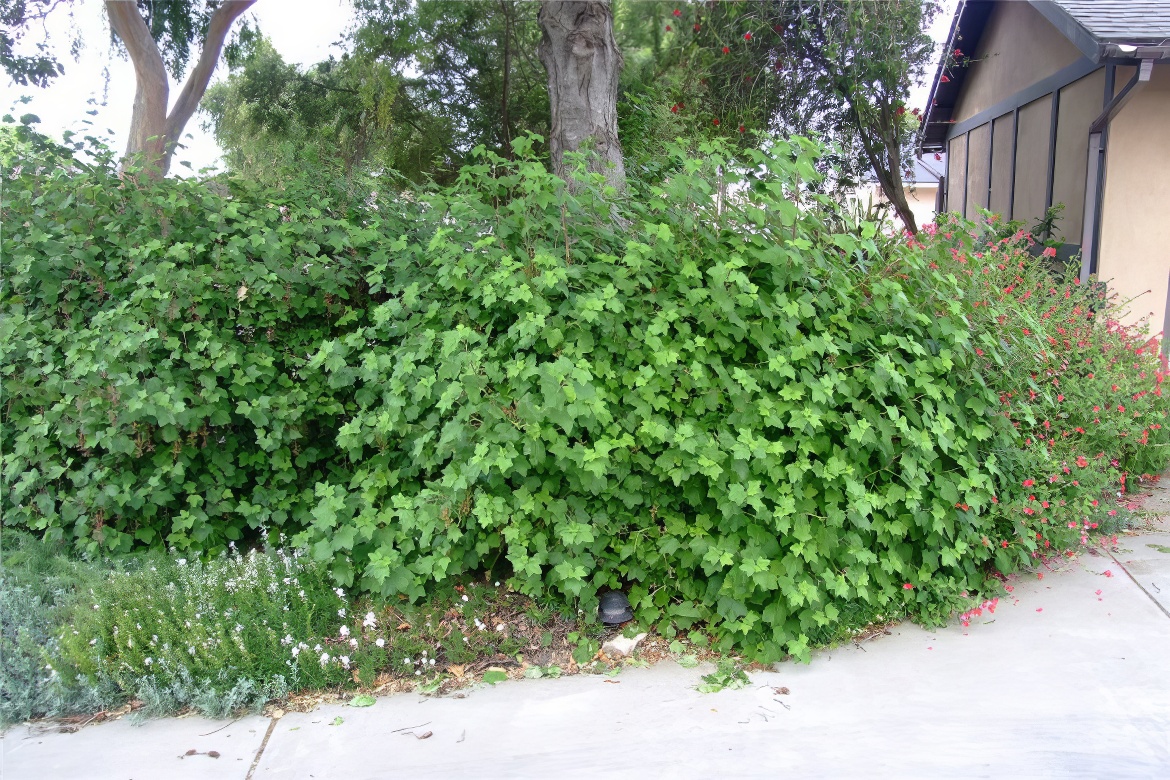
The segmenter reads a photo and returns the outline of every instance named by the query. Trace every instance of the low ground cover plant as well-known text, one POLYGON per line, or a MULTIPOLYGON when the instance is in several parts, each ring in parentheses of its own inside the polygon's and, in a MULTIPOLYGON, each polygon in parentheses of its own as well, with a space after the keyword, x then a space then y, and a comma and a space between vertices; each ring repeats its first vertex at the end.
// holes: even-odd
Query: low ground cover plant
MULTIPOLYGON (((243 182, 121 181, 105 164, 38 170, 34 159, 6 182, 4 252, 9 271, 1 282, 5 521, 92 551, 170 545, 194 573, 226 550, 286 538, 329 578, 319 584, 411 604, 440 589, 484 578, 591 618, 599 591, 619 587, 629 594, 639 622, 762 661, 809 656, 810 647, 842 631, 900 616, 938 623, 994 588, 996 575, 1091 541, 1135 478, 1162 470, 1167 443, 1161 364, 1145 337, 1116 323, 1114 303, 1053 273, 1026 252, 1029 238, 959 221, 896 244, 809 190, 822 149, 802 138, 731 154, 717 143, 666 154, 667 176, 619 195, 584 177, 570 194, 519 139, 512 162, 485 153, 450 186, 395 195, 341 192, 301 179, 275 190, 243 182)), ((326 635, 315 615, 220 628, 168 654, 237 646, 247 668, 253 644, 291 636, 328 663, 299 667, 304 678, 362 671, 362 658, 291 633, 326 635)), ((98 609, 103 643, 116 645, 136 616, 98 609)), ((149 654, 138 643, 125 662, 141 672, 149 654)))

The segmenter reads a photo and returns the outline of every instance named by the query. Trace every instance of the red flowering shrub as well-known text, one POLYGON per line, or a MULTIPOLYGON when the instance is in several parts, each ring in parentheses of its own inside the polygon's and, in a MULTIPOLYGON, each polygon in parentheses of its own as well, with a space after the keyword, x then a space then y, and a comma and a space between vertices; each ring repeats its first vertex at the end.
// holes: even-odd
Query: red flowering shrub
POLYGON ((953 301, 970 323, 973 348, 982 363, 984 382, 999 396, 999 407, 988 412, 1011 423, 1010 435, 991 442, 987 458, 987 469, 1000 477, 994 495, 963 495, 961 511, 984 511, 995 521, 983 545, 995 549, 995 564, 1002 572, 1055 552, 1089 545, 1095 532, 1116 528, 1116 505, 1126 505, 1132 484, 1165 468, 1168 438, 1162 385, 1167 373, 1156 341, 1141 326, 1122 324, 1117 302, 1108 298, 1101 285, 1081 285, 1073 273, 1054 274, 1049 260, 1056 253, 1048 248, 1035 258, 1032 238, 1024 232, 998 236, 988 223, 977 226, 953 217, 909 240, 911 252, 925 254, 933 280, 957 281, 964 297, 953 301))

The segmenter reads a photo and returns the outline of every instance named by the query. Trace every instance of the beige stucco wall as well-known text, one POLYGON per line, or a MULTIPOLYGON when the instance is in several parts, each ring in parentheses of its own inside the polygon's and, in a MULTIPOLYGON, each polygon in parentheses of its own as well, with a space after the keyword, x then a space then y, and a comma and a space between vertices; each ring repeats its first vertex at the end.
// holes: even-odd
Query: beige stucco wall
POLYGON ((966 161, 966 134, 951 139, 948 146, 947 199, 946 207, 948 211, 962 212, 964 207, 964 197, 966 185, 965 171, 966 161))
MULTIPOLYGON (((1124 106, 1109 128, 1099 264, 1099 274, 1124 300, 1142 295, 1131 304, 1127 320, 1131 322, 1151 314, 1151 333, 1162 331, 1166 302, 1167 276, 1170 271, 1170 64, 1159 64, 1154 67, 1151 80, 1124 106)), ((1125 83, 1118 78, 1118 88, 1125 83)))
POLYGON ((991 126, 988 122, 969 131, 969 144, 967 150, 967 195, 965 215, 968 219, 976 219, 979 215, 979 209, 987 209, 990 177, 991 126))
MULTIPOLYGON (((908 203, 917 223, 920 228, 927 223, 933 222, 936 212, 937 183, 912 185, 904 181, 908 203)), ((879 184, 872 184, 858 190, 847 198, 854 201, 863 207, 870 203, 875 204, 887 201, 879 184)))
POLYGON ((1014 210, 1010 218, 1027 222, 1029 227, 1044 215, 1047 192, 1047 175, 1050 145, 1052 96, 1046 96, 1020 108, 1016 161, 1014 210))
POLYGON ((1014 135, 1014 115, 1010 113, 995 119, 993 123, 991 189, 989 204, 989 209, 1006 217, 1010 210, 1012 147, 1014 135))
POLYGON ((1057 226, 1060 236, 1068 243, 1081 244, 1086 181, 1089 127, 1104 107, 1105 70, 1100 69, 1061 89, 1056 146, 1056 162, 1053 181, 1053 204, 1063 203, 1065 207, 1057 226))
POLYGON ((1082 56, 1079 50, 1027 2, 1001 2, 993 9, 975 52, 964 51, 976 60, 970 64, 963 91, 953 113, 955 121, 962 121, 1075 62, 1082 56))

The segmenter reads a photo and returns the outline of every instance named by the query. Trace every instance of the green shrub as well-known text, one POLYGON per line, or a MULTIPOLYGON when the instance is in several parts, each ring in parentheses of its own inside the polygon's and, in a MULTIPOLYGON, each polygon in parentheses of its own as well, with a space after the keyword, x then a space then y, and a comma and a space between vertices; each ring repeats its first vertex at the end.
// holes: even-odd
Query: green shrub
MULTIPOLYGON (((502 570, 525 595, 554 594, 591 616, 600 589, 624 587, 641 621, 739 649, 759 660, 808 655, 809 644, 836 625, 905 614, 938 622, 983 587, 991 566, 1010 571, 1045 550, 1031 522, 1029 482, 1053 475, 1060 447, 1037 446, 1042 398, 1000 413, 1005 392, 1015 405, 1031 371, 1039 388, 1056 350, 1037 341, 1058 323, 1017 295, 984 310, 985 284, 1018 250, 965 225, 891 249, 871 224, 853 224, 828 200, 808 193, 821 149, 801 138, 731 157, 718 143, 702 146, 699 160, 671 149, 660 184, 631 183, 629 195, 601 192, 598 179, 582 180, 575 196, 528 154, 531 142, 521 138, 514 163, 484 153, 452 187, 361 199, 295 181, 279 192, 232 181, 230 198, 199 182, 132 183, 99 166, 34 176, 30 169, 6 182, 4 250, 10 273, 0 284, 5 400, 4 513, 12 522, 92 547, 123 549, 136 542, 216 552, 233 540, 287 532, 343 586, 417 599, 440 583, 485 570, 502 570), (999 319, 1028 324, 1004 337, 999 319)), ((1093 479, 1051 482, 1051 524, 1078 525, 1118 470, 1155 469, 1165 449, 1136 448, 1118 431, 1094 433, 1093 479)), ((1156 357, 1134 348, 1108 374, 1139 402, 1147 445, 1165 443, 1156 357)), ((1082 305, 1083 324, 1100 350, 1131 341, 1082 305)), ((1070 368, 1065 384, 1099 380, 1070 368)), ((1075 397, 1090 397, 1102 387, 1081 383, 1075 397)))
POLYGON ((98 710, 117 701, 117 693, 105 678, 97 678, 82 682, 56 674, 53 665, 59 648, 60 628, 68 619, 71 604, 78 592, 101 581, 103 571, 101 567, 70 555, 67 545, 37 539, 31 535, 7 529, 0 538, 2 553, 0 571, 0 728, 38 716, 51 716, 98 710))

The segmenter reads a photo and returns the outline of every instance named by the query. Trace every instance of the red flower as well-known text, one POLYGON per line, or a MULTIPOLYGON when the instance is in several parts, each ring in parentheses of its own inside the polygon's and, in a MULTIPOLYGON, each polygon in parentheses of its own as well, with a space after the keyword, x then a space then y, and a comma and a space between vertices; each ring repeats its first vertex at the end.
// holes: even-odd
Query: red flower
POLYGON ((940 79, 941 83, 949 83, 950 79, 947 75, 943 74, 940 79))
POLYGON ((695 32, 699 32, 701 28, 700 24, 696 23, 695 25, 694 23, 693 29, 695 32))
POLYGON ((963 55, 962 51, 960 49, 956 48, 953 52, 953 56, 958 57, 962 57, 963 55))
POLYGON ((722 49, 722 53, 726 55, 730 53, 730 51, 729 47, 725 46, 722 49))
POLYGON ((713 123, 716 127, 717 126, 720 124, 720 120, 717 118, 716 117, 713 121, 713 123))
POLYGON ((738 132, 742 134, 743 132, 744 134, 746 129, 745 126, 741 124, 738 128, 738 132))
POLYGON ((670 109, 672 113, 678 113, 679 109, 679 104, 674 104, 676 105, 672 105, 671 109, 670 109))
POLYGON ((752 35, 749 31, 743 35, 744 41, 748 41, 752 40, 752 35))
POLYGON ((1034 480, 1030 479, 1027 479, 1022 483, 1024 487, 1032 487, 1034 484, 1034 480))
POLYGON ((1041 581, 1044 577, 1043 573, 1038 573, 1037 575, 1037 579, 1041 581))
POLYGON ((680 9, 674 9, 673 14, 676 17, 680 17, 682 13, 680 9))
POLYGON ((672 31, 672 29, 671 25, 666 25, 665 30, 668 32, 672 31))
POLYGON ((1078 456, 1076 460, 1077 466, 1083 468, 1087 467, 1088 463, 1087 459, 1083 456, 1078 456))
POLYGON ((910 583, 909 584, 908 582, 903 585, 903 589, 906 590, 912 590, 914 586, 910 583))

